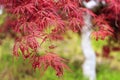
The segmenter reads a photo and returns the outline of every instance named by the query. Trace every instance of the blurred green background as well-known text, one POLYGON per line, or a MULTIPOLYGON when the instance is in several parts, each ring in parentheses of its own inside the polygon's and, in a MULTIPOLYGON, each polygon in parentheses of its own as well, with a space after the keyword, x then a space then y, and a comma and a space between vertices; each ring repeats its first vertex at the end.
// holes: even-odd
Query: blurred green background
MULTIPOLYGON (((13 39, 9 38, 10 37, 5 38, 0 46, 0 80, 87 80, 83 77, 82 72, 82 67, 81 67, 84 60, 84 57, 83 57, 80 45, 80 42, 81 40, 78 34, 70 31, 69 30, 65 36, 65 40, 63 41, 57 42, 53 44, 56 44, 58 46, 55 50, 55 52, 60 53, 58 54, 65 58, 69 60, 68 64, 72 71, 72 72, 67 71, 65 70, 63 77, 59 78, 54 74, 56 74, 54 70, 50 68, 46 71, 44 75, 40 75, 41 73, 39 72, 42 72, 38 69, 35 71, 34 71, 29 63, 29 61, 22 59, 22 57, 17 58, 17 59, 12 55, 12 51, 13 43, 14 43, 13 39)), ((92 38, 92 43, 94 50, 98 52, 99 56, 97 56, 97 70, 96 68, 97 74, 97 80, 120 80, 120 52, 111 52, 111 54, 109 54, 115 58, 110 59, 108 58, 104 58, 101 56, 102 48, 103 46, 107 44, 107 39, 103 41, 101 40, 97 41, 93 39, 92 38)), ((45 45, 47 45, 46 43, 45 45)))

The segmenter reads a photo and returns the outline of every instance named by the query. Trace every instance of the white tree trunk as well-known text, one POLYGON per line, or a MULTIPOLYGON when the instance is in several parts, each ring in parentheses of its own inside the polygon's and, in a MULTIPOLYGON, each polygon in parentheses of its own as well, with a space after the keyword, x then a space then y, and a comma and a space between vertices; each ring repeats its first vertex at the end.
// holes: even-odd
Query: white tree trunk
POLYGON ((91 16, 90 15, 86 13, 86 16, 85 14, 84 19, 85 23, 82 29, 82 36, 81 45, 85 59, 85 61, 82 67, 83 68, 83 72, 84 76, 88 78, 90 80, 96 80, 96 56, 94 51, 91 45, 90 37, 91 31, 91 25, 92 27, 91 20, 91 16))
MULTIPOLYGON (((96 56, 91 44, 90 37, 92 24, 91 21, 91 17, 88 12, 87 14, 86 12, 86 15, 84 15, 84 21, 85 23, 82 29, 82 39, 81 44, 83 52, 85 59, 85 61, 82 67, 83 67, 83 72, 84 76, 88 77, 89 79, 90 80, 96 80, 96 56)), ((84 6, 89 9, 94 10, 95 8, 100 6, 100 2, 101 0, 90 0, 89 2, 83 1, 84 6)), ((104 0, 102 0, 102 3, 104 6, 106 4, 104 0)))
POLYGON ((3 7, 4 6, 0 5, 0 16, 3 12, 3 7))

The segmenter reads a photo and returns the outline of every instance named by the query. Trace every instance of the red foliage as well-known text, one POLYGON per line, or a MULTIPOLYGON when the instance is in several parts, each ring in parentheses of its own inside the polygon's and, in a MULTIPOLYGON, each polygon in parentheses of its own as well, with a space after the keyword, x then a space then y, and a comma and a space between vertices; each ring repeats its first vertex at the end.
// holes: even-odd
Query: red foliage
POLYGON ((103 57, 104 57, 108 58, 110 55, 110 50, 109 46, 103 46, 103 57))
POLYGON ((118 47, 114 47, 113 46, 112 51, 120 51, 120 48, 118 47))
POLYGON ((113 34, 113 30, 106 20, 105 21, 105 16, 104 15, 99 15, 101 16, 97 16, 95 19, 94 17, 94 23, 96 27, 97 25, 98 30, 94 31, 91 35, 97 39, 98 41, 99 38, 103 39, 107 36, 112 36, 113 34))
POLYGON ((109 23, 109 24, 115 31, 114 35, 115 35, 119 36, 115 33, 118 33, 120 29, 120 13, 119 15, 120 9, 120 4, 119 6, 120 0, 105 0, 107 1, 107 5, 101 12, 104 14, 105 18, 109 23))
POLYGON ((32 56, 31 61, 34 69, 39 68, 39 70, 42 66, 43 67, 45 72, 46 70, 49 66, 56 70, 56 75, 60 77, 61 76, 63 75, 63 70, 64 68, 69 69, 63 62, 67 62, 65 60, 61 58, 57 55, 54 53, 49 52, 49 53, 44 54, 46 55, 40 56, 32 56))
MULTIPOLYGON (((108 36, 114 35, 118 35, 116 34, 119 33, 120 27, 120 13, 119 15, 120 9, 120 4, 119 6, 120 0, 105 0, 107 4, 103 9, 99 11, 101 13, 96 15, 92 12, 93 11, 87 9, 82 6, 82 1, 84 1, 88 2, 90 0, 0 0, 0 4, 4 6, 4 8, 9 15, 10 19, 9 23, 11 27, 9 29, 13 30, 16 35, 15 38, 16 38, 13 50, 13 54, 16 56, 17 56, 21 55, 18 53, 22 53, 22 54, 25 59, 28 58, 32 60, 32 63, 34 68, 40 68, 41 66, 41 64, 43 64, 45 69, 49 66, 53 67, 57 72, 57 75, 60 76, 63 74, 63 67, 65 67, 67 66, 63 64, 64 60, 56 55, 52 53, 47 53, 46 55, 42 56, 34 56, 38 54, 38 50, 41 46, 41 44, 47 41, 48 40, 52 41, 55 40, 63 40, 62 34, 69 29, 75 31, 80 31, 82 26, 84 23, 83 17, 86 12, 93 16, 93 22, 96 28, 98 28, 98 30, 93 32, 92 34, 96 39, 100 38, 103 39, 108 36), (45 32, 46 29, 50 28, 48 29, 53 29, 48 33, 45 32), (38 38, 39 40, 40 38, 42 42, 39 44, 38 38), (32 59, 31 58, 32 55, 32 59)), ((49 46, 50 49, 56 48, 53 46, 49 46)), ((9 28, 5 28, 4 31, 7 29, 9 28)), ((2 32, 1 28, 0 31, 1 32, 2 32)), ((98 0, 101 1, 103 0, 98 0)))

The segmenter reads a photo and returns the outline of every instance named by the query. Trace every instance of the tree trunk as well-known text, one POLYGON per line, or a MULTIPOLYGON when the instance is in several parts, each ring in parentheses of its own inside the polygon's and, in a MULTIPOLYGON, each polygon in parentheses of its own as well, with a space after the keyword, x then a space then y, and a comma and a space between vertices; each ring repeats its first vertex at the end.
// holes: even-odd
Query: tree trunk
POLYGON ((82 36, 81 45, 85 59, 84 63, 82 67, 83 68, 83 72, 84 76, 88 78, 90 80, 95 80, 96 78, 96 56, 94 51, 91 45, 90 37, 91 31, 91 27, 92 25, 91 20, 91 16, 90 15, 86 13, 86 16, 85 14, 84 19, 85 23, 82 29, 82 36))
POLYGON ((3 7, 4 6, 0 5, 0 16, 3 12, 3 7))

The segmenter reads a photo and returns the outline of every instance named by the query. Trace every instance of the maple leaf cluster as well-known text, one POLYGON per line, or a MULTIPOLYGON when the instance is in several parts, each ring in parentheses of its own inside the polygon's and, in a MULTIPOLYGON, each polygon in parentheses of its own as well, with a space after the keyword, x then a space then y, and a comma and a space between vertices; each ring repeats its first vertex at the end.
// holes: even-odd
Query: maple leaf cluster
MULTIPOLYGON (((55 53, 49 52, 50 53, 46 53, 46 55, 42 56, 32 56, 31 60, 32 64, 32 65, 34 69, 43 67, 44 71, 46 71, 46 69, 50 66, 54 69, 56 70, 56 75, 60 77, 61 76, 63 75, 63 68, 70 70, 69 67, 68 67, 63 63, 67 61, 66 60, 62 58, 61 58, 57 55, 55 53)), ((43 71, 43 73, 44 73, 44 72, 43 71)))
MULTIPOLYGON (((60 76, 63 74, 63 68, 66 68, 66 66, 63 62, 65 61, 63 59, 57 56, 53 52, 49 52, 43 56, 41 56, 38 52, 41 47, 41 45, 45 42, 49 40, 50 41, 63 40, 62 34, 66 32, 67 30, 71 30, 75 32, 80 31, 83 25, 84 25, 84 21, 83 16, 86 14, 84 13, 89 13, 93 18, 93 23, 95 27, 99 28, 98 30, 93 32, 92 34, 96 39, 100 38, 103 39, 107 36, 115 34, 114 33, 115 28, 119 28, 120 30, 120 23, 119 25, 120 20, 120 16, 119 14, 120 10, 120 6, 119 5, 120 1, 118 0, 105 0, 106 2, 106 6, 101 10, 99 14, 97 14, 97 15, 90 10, 84 7, 82 3, 82 1, 86 1, 89 2, 89 0, 0 0, 0 4, 4 6, 5 11, 8 13, 8 18, 9 16, 10 20, 5 26, 11 25, 8 27, 16 34, 15 37, 15 42, 13 50, 13 54, 16 56, 19 56, 21 52, 24 59, 27 59, 25 58, 32 60, 31 63, 32 63, 34 68, 40 68, 43 63, 45 70, 49 66, 53 67, 57 72, 57 75, 60 76), (39 40, 40 38, 40 42, 39 40)), ((52 49, 56 47, 54 45, 50 45, 49 48, 52 49)), ((1 31, 0 29, 0 32, 4 32, 5 29, 9 29, 7 28, 6 28, 1 31)), ((103 0, 99 0, 101 1, 103 0)))
MULTIPOLYGON (((99 38, 103 39, 107 36, 112 35, 110 36, 115 36, 118 40, 120 28, 120 13, 119 15, 120 10, 120 6, 119 3, 120 5, 120 0, 105 0, 104 1, 106 1, 106 6, 105 4, 104 8, 103 8, 99 11, 99 15, 98 13, 96 19, 95 17, 93 21, 95 26, 98 26, 99 29, 96 31, 91 34, 97 39, 99 38)), ((101 1, 102 1, 102 0, 99 0, 101 1)))

